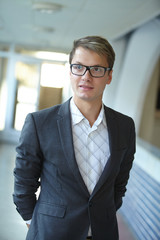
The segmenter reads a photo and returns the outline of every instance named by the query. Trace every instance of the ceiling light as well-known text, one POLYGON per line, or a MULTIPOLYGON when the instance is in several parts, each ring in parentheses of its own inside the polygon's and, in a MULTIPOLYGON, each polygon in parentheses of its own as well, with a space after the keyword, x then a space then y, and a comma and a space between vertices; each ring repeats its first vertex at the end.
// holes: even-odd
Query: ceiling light
POLYGON ((46 2, 33 2, 32 7, 34 10, 39 11, 43 13, 47 13, 50 14, 54 12, 56 12, 62 9, 62 5, 54 3, 46 2))

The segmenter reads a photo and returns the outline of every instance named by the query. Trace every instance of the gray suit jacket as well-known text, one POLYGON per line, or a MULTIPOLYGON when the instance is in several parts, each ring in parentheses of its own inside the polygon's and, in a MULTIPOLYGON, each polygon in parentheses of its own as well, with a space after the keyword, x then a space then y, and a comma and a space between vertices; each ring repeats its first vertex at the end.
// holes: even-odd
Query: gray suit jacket
POLYGON ((126 190, 126 186, 134 157, 135 149, 135 133, 134 124, 132 119, 109 108, 105 107, 105 112, 108 126, 111 155, 98 182, 95 187, 91 195, 89 193, 80 173, 76 162, 73 144, 69 100, 63 104, 55 106, 51 108, 29 114, 26 119, 21 135, 19 145, 17 148, 16 166, 14 170, 15 180, 15 187, 13 197, 18 211, 24 220, 33 219, 26 240, 85 240, 87 235, 89 226, 91 225, 93 240, 118 240, 118 232, 116 214, 116 210, 122 205, 122 198, 126 190), (41 192, 37 201, 35 193, 40 184, 41 192))

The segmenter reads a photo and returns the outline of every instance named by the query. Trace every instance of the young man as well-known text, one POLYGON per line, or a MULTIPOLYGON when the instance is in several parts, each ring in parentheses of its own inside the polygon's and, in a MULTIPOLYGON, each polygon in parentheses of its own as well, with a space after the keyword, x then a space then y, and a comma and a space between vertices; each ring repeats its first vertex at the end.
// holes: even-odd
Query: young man
POLYGON ((73 91, 73 97, 63 104, 37 112, 29 114, 26 119, 21 135, 17 153, 16 166, 14 171, 15 181, 14 201, 18 211, 25 221, 30 220, 29 229, 26 240, 84 240, 88 239, 99 240, 118 240, 118 231, 116 215, 116 211, 122 204, 122 198, 125 193, 130 170, 131 169, 135 151, 135 133, 134 124, 132 119, 105 106, 102 102, 103 92, 107 84, 111 83, 115 54, 113 48, 106 39, 95 36, 89 36, 75 41, 70 56, 70 78, 73 91), (35 193, 40 184, 41 188, 38 200, 36 198, 35 193))

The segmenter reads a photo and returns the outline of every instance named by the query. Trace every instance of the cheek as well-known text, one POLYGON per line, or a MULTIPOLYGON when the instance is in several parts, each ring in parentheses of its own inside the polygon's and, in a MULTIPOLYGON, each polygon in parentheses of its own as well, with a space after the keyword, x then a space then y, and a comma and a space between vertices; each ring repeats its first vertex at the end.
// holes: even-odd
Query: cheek
POLYGON ((73 91, 76 87, 77 83, 77 79, 71 75, 70 76, 70 81, 73 91))
POLYGON ((107 79, 102 80, 104 81, 98 82, 98 88, 102 90, 104 90, 107 84, 107 79))
POLYGON ((70 81, 74 84, 78 84, 79 81, 80 83, 80 77, 72 74, 70 74, 70 81))

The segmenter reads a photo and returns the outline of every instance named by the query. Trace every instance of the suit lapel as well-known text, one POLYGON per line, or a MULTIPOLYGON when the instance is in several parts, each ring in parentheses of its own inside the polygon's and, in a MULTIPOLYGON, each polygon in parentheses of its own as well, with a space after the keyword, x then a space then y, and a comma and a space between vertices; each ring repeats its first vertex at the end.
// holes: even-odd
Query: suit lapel
POLYGON ((70 101, 69 99, 66 103, 62 104, 58 113, 60 117, 57 121, 58 127, 59 132, 62 146, 62 148, 66 157, 69 167, 71 170, 78 183, 79 183, 85 193, 89 194, 88 190, 83 180, 78 167, 75 157, 73 142, 72 131, 71 121, 70 106, 70 101))
POLYGON ((103 185, 112 172, 115 165, 115 160, 114 153, 117 147, 118 138, 117 133, 117 127, 116 120, 113 113, 109 108, 105 107, 105 111, 106 119, 108 130, 109 137, 110 151, 110 157, 108 160, 102 173, 99 180, 96 185, 91 196, 94 196, 97 192, 103 185))

